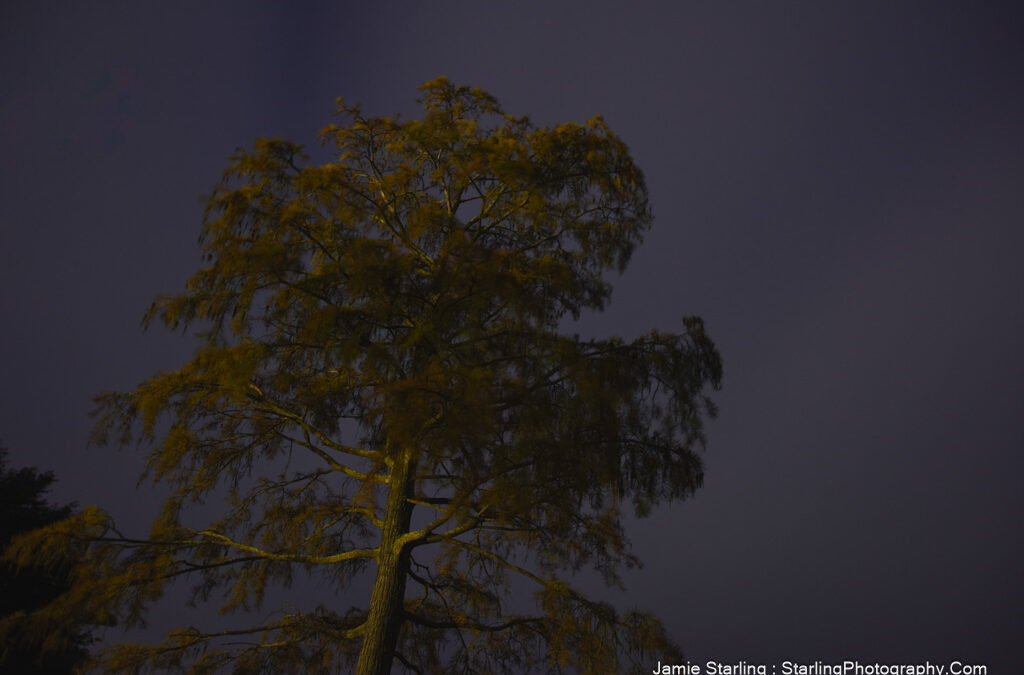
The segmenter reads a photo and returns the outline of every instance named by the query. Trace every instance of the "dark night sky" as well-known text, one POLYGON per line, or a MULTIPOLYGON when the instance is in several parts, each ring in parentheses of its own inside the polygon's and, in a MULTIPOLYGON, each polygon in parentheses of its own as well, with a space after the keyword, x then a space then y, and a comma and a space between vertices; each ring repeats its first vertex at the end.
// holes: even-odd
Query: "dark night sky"
POLYGON ((131 450, 85 448, 93 394, 130 387, 158 370, 176 367, 191 353, 191 341, 138 326, 154 294, 177 291, 196 266, 202 195, 210 191, 232 150, 265 135, 312 143, 340 95, 375 114, 416 114, 416 86, 438 75, 488 89, 511 111, 547 125, 601 114, 628 144, 649 182, 656 225, 617 284, 611 308, 573 330, 631 336, 655 328, 677 330, 682 314, 702 314, 724 357, 727 377, 706 453, 707 481, 696 497, 631 525, 636 551, 647 563, 615 602, 656 610, 694 662, 799 659, 936 662, 957 658, 1011 673, 1024 628, 1021 566, 1024 368, 1024 285, 1019 260, 1024 242, 1024 21, 1011 2, 709 2, 666 3, 409 3, 309 4, 305 11, 257 2, 158 10, 153 3, 5 3, 0 11, 0 322, 0 435, 14 462, 55 470, 60 481, 53 498, 103 505, 130 527, 143 528, 156 500, 148 484, 134 490, 142 456, 131 450))

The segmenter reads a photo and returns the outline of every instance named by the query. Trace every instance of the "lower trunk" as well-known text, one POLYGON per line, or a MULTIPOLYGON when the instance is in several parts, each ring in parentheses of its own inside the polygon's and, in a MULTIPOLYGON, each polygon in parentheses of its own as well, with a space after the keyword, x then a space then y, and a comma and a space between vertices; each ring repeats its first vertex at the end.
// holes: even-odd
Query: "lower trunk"
POLYGON ((404 599, 409 561, 409 553, 406 549, 398 550, 397 539, 409 531, 412 506, 407 500, 412 480, 412 468, 411 453, 407 453, 397 459, 393 468, 385 510, 384 521, 380 546, 377 558, 377 574, 370 602, 363 640, 356 668, 355 675, 388 675, 391 670, 399 631, 403 623, 404 599))

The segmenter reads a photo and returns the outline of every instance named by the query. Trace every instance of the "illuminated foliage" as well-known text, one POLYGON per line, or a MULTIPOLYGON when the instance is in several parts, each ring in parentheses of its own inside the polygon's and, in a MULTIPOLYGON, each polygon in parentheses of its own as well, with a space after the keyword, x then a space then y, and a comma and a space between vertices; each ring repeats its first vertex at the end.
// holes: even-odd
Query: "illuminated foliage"
POLYGON ((148 537, 129 540, 93 508, 20 547, 25 556, 86 538, 92 542, 79 572, 82 583, 51 610, 86 607, 97 619, 135 624, 176 578, 192 580, 196 601, 219 601, 222 613, 260 608, 266 588, 309 574, 340 589, 364 571, 374 580, 371 599, 352 608, 288 609, 254 626, 227 631, 180 629, 159 646, 123 645, 104 654, 103 667, 115 673, 179 668, 187 672, 387 674, 395 664, 412 672, 619 672, 678 654, 656 619, 589 600, 566 583, 576 570, 595 568, 613 585, 621 568, 635 565, 621 523, 624 506, 644 516, 653 503, 687 497, 701 484, 702 419, 714 411, 703 391, 719 384, 721 363, 698 318, 685 318, 681 335, 652 332, 632 341, 585 339, 558 331, 563 318, 604 307, 611 289, 603 275, 623 268, 651 222, 643 176, 602 119, 544 129, 503 113, 492 95, 441 79, 423 85, 424 118, 411 121, 367 117, 355 106, 339 104, 341 123, 321 133, 335 161, 311 166, 300 145, 267 139, 236 155, 209 203, 202 239, 204 264, 180 295, 158 299, 146 318, 174 329, 200 328, 200 347, 180 370, 156 375, 131 393, 102 396, 97 441, 137 439, 151 449, 148 471, 174 489, 148 537), (224 499, 219 518, 196 527, 191 503, 224 499))

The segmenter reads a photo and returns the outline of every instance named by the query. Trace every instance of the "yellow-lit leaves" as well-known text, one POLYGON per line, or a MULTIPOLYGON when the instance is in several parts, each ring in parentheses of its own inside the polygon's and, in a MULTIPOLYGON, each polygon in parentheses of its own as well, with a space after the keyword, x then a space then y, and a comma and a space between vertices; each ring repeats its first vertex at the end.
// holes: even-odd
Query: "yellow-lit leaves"
MULTIPOLYGON (((613 672, 623 655, 667 643, 657 624, 586 600, 556 581, 541 585, 542 617, 507 617, 499 590, 514 573, 534 581, 590 565, 614 585, 619 568, 635 564, 621 525, 621 506, 630 501, 641 515, 653 502, 688 496, 701 482, 701 420, 714 411, 701 392, 721 379, 721 363, 698 321, 689 320, 682 335, 651 333, 634 341, 582 339, 558 334, 561 318, 604 306, 610 292, 605 273, 623 266, 651 223, 643 175, 602 118, 538 129, 526 118, 506 115, 490 94, 437 79, 422 86, 423 115, 419 120, 366 116, 359 107, 339 103, 339 121, 320 134, 335 149, 334 162, 311 167, 300 146, 272 138, 236 155, 208 203, 202 238, 203 264, 180 294, 157 299, 147 316, 174 328, 199 328, 200 348, 183 368, 151 378, 130 394, 104 397, 96 440, 135 428, 151 450, 149 469, 176 489, 145 543, 95 547, 91 570, 109 577, 107 612, 136 618, 169 576, 197 576, 197 599, 226 591, 224 612, 256 606, 271 583, 288 583, 297 567, 319 567, 330 582, 343 585, 376 550, 381 532, 398 532, 391 543, 442 550, 435 569, 417 559, 409 578, 423 586, 422 601, 409 604, 426 622, 401 634, 407 648, 433 665, 445 661, 452 630, 470 639, 466 664, 485 672, 500 658, 528 669, 544 659, 528 650, 549 650, 550 664, 572 665, 582 672, 613 672), (215 496, 226 496, 227 508, 205 529, 188 530, 180 520, 186 504, 215 496), (387 521, 385 503, 428 509, 430 526, 387 521), (398 466, 411 467, 411 480, 396 480, 398 466)), ((196 664, 197 673, 233 662, 238 670, 278 672, 276 657, 341 672, 363 627, 364 611, 326 621, 308 614, 253 632, 255 640, 276 641, 274 649, 205 649, 212 636, 187 630, 171 636, 164 651, 123 651, 109 663, 196 664), (313 642, 338 650, 312 654, 313 642)))

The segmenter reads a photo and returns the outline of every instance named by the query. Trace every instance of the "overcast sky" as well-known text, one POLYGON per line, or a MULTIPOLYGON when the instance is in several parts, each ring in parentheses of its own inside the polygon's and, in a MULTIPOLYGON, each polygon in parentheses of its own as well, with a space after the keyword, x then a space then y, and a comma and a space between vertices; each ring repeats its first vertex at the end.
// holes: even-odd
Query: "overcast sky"
POLYGON ((233 150, 269 135, 315 144, 315 131, 332 120, 335 97, 362 102, 368 114, 416 114, 416 86, 439 75, 489 90, 514 114, 528 114, 540 125, 604 116, 647 175, 656 222, 602 315, 584 318, 578 330, 605 335, 679 329, 681 315, 701 314, 725 361, 720 417, 710 426, 706 486, 693 498, 630 525, 635 551, 647 562, 615 602, 656 610, 691 660, 778 662, 788 659, 982 663, 993 673, 1014 671, 1024 627, 1022 565, 1024 446, 1024 306, 1021 256, 1024 239, 1024 21, 1014 2, 703 2, 165 3, 4 3, 0 9, 0 435, 13 463, 56 471, 55 500, 100 504, 134 528, 145 528, 155 502, 147 485, 134 489, 143 456, 131 450, 86 448, 92 395, 123 389, 187 359, 195 343, 157 330, 142 333, 138 321, 155 294, 178 291, 197 266, 202 205, 233 150))

